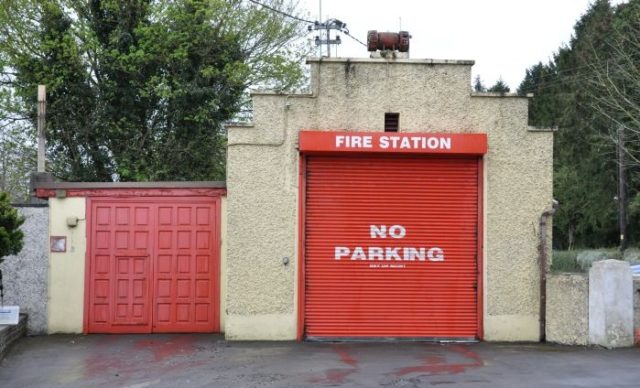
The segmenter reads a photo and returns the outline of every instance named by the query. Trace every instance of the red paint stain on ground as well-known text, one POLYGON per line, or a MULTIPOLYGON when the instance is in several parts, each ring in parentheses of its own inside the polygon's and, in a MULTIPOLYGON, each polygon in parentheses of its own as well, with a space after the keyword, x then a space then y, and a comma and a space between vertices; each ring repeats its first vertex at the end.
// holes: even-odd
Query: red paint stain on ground
POLYGON ((153 353, 155 361, 162 361, 170 357, 179 356, 187 356, 193 354, 195 351, 194 342, 194 338, 190 336, 177 336, 166 340, 150 339, 140 340, 136 342, 134 346, 136 349, 147 350, 153 353))
POLYGON ((430 356, 424 359, 422 364, 419 365, 396 369, 393 373, 397 376, 403 376, 414 373, 427 373, 432 375, 451 374, 458 374, 472 368, 476 368, 484 366, 484 362, 476 353, 469 349, 461 346, 451 347, 450 350, 470 360, 470 362, 458 363, 447 363, 446 358, 438 355, 434 356, 430 356))
POLYGON ((337 368, 335 369, 329 369, 325 371, 325 376, 318 378, 314 378, 307 381, 313 384, 342 384, 348 376, 356 372, 356 369, 341 369, 337 368))
POLYGON ((344 363, 354 368, 357 368, 357 360, 350 355, 345 348, 338 346, 333 346, 333 350, 340 356, 340 360, 344 363))
POLYGON ((341 362, 351 367, 350 369, 342 368, 335 368, 326 370, 323 377, 313 378, 309 380, 310 383, 315 384, 343 384, 348 376, 356 372, 357 370, 358 361, 343 347, 335 345, 331 347, 339 356, 341 362))

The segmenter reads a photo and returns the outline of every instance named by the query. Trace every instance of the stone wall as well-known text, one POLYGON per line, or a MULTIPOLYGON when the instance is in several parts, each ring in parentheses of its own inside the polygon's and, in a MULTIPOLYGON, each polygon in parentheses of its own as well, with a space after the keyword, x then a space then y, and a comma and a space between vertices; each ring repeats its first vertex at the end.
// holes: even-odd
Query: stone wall
POLYGON ((548 342, 572 345, 587 345, 589 337, 589 282, 587 274, 561 273, 559 274, 549 274, 547 278, 547 316, 546 337, 548 342))
POLYGON ((22 313, 28 314, 28 334, 43 334, 47 332, 47 308, 48 268, 49 208, 45 205, 26 205, 15 205, 26 220, 22 227, 24 234, 24 247, 18 255, 6 257, 2 267, 5 291, 4 304, 9 305, 19 305, 22 313))

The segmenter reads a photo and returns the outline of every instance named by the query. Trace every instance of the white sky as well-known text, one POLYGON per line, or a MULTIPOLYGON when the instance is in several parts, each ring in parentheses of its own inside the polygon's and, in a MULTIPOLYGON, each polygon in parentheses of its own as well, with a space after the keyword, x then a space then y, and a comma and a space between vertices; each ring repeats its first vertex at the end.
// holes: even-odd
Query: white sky
MULTIPOLYGON (((524 77, 526 69, 539 61, 546 62, 561 45, 570 41, 575 22, 588 10, 591 0, 322 0, 322 19, 335 18, 346 23, 351 35, 366 43, 367 30, 398 32, 401 19, 402 29, 411 32, 410 58, 461 59, 474 59, 473 77, 479 74, 485 85, 489 87, 501 76, 514 93, 524 77)), ((338 57, 368 57, 366 48, 340 33, 342 42, 338 49, 338 57)), ((318 20, 319 0, 299 0, 300 12, 309 19, 318 20)), ((611 0, 611 4, 619 4, 625 0, 611 0)))

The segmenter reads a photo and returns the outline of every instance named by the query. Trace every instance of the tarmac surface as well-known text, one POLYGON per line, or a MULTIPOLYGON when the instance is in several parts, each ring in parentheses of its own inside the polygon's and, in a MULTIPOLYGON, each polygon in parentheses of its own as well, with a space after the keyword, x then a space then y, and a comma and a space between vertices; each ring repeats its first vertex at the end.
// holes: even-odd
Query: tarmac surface
POLYGON ((226 342, 218 335, 60 335, 22 338, 0 363, 0 387, 182 387, 306 387, 310 386, 395 387, 640 387, 640 348, 609 350, 597 348, 568 347, 545 344, 448 343, 444 344, 421 342, 340 342, 336 343, 306 342, 226 342))

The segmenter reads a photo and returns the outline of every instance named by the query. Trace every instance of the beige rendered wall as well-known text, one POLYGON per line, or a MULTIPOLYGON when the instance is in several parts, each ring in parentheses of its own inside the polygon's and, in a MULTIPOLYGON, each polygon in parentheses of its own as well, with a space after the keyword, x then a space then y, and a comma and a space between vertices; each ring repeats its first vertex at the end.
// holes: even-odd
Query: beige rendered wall
POLYGON ((299 154, 296 148, 299 130, 384 131, 384 112, 400 112, 400 132, 488 133, 489 151, 485 157, 484 212, 484 339, 498 341, 538 340, 539 277, 537 266, 537 227, 540 214, 551 205, 552 193, 552 133, 527 127, 527 98, 471 93, 471 61, 356 59, 338 59, 311 60, 312 94, 290 96, 271 93, 254 93, 254 120, 252 125, 229 128, 228 168, 227 173, 228 209, 227 277, 228 285, 226 334, 228 339, 292 339, 296 337, 297 293, 298 185, 299 154), (284 265, 282 258, 290 258, 290 265, 284 265))
POLYGON ((220 306, 220 331, 225 332, 226 305, 227 285, 226 269, 227 233, 227 222, 226 197, 222 196, 221 198, 220 233, 220 306))
POLYGON ((83 328, 84 289, 85 271, 86 235, 86 198, 49 198, 50 215, 49 220, 49 236, 67 236, 67 251, 63 253, 49 253, 48 322, 48 333, 81 333, 83 328), (76 227, 67 227, 66 219, 71 216, 78 217, 79 221, 76 227))

